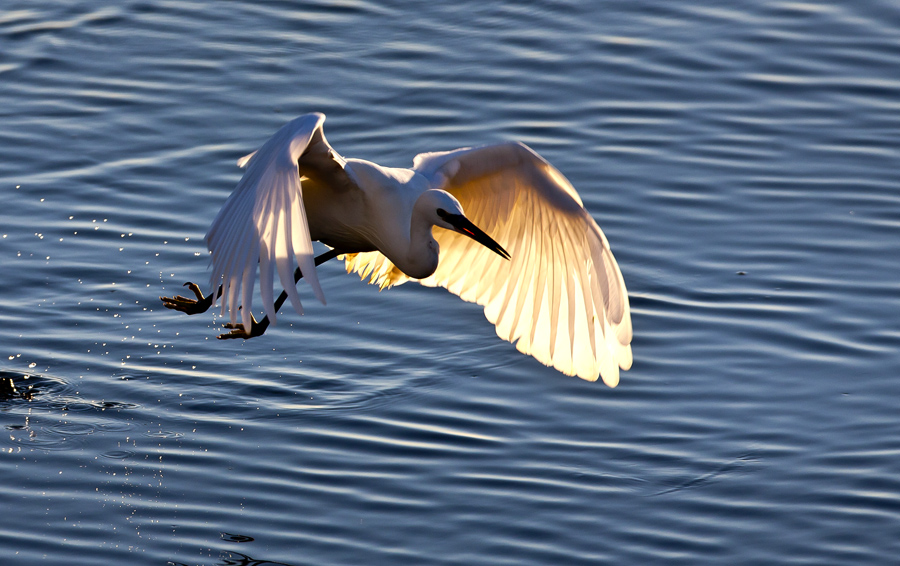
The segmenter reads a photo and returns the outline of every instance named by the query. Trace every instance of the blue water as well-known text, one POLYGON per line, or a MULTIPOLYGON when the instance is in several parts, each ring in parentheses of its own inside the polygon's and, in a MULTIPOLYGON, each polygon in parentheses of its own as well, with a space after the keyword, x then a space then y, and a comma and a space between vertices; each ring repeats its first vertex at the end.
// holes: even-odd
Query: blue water
POLYGON ((475 2, 217 2, 5 0, 0 15, 0 378, 16 386, 0 388, 0 550, 4 564, 293 565, 895 564, 900 553, 900 261, 900 77, 900 8, 893 2, 475 2), (301 284, 306 316, 286 312, 264 337, 241 343, 215 341, 221 320, 210 314, 188 318, 162 308, 157 297, 182 292, 183 281, 206 281, 205 229, 241 175, 234 163, 291 118, 309 111, 325 112, 328 139, 341 154, 406 167, 416 153, 517 139, 535 148, 570 179, 610 240, 629 289, 634 322, 634 365, 615 390, 561 375, 499 341, 479 308, 442 291, 409 284, 380 293, 331 262, 318 270, 330 304, 321 307, 301 284))

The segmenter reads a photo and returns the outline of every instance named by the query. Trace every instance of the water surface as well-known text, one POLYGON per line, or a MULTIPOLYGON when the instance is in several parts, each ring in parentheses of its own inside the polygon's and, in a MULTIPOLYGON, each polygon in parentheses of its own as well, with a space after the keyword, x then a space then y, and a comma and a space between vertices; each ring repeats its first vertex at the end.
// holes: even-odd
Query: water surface
POLYGON ((892 2, 500 2, 40 2, 11 0, 0 13, 0 425, 0 549, 10 564, 337 564, 891 564, 900 552, 900 419, 898 415, 900 164, 900 11, 892 2), (330 304, 321 307, 301 284, 306 316, 286 312, 264 337, 241 343, 215 341, 221 320, 210 314, 189 318, 161 308, 157 296, 181 292, 183 281, 206 281, 205 229, 241 174, 234 164, 293 116, 310 111, 326 112, 328 138, 341 154, 407 167, 416 153, 516 139, 529 144, 568 176, 609 238, 628 285, 633 310, 635 363, 616 390, 564 376, 500 342, 479 309, 445 292, 409 284, 381 293, 330 263, 318 270, 330 304))

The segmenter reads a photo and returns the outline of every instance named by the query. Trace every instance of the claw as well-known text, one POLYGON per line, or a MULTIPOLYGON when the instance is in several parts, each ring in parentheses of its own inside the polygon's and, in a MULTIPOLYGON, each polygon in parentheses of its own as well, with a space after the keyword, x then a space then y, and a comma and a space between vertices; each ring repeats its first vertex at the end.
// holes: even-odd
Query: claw
POLYGON ((183 312, 189 315, 199 314, 207 311, 212 305, 214 295, 207 297, 204 296, 199 286, 192 282, 187 282, 182 286, 186 286, 196 295, 196 300, 179 295, 172 297, 159 297, 165 307, 171 309, 183 312))
POLYGON ((251 328, 249 334, 244 328, 243 323, 226 323, 222 325, 231 332, 221 334, 217 338, 221 340, 238 338, 247 339, 263 335, 269 324, 267 317, 261 323, 256 321, 255 317, 251 313, 251 328))
POLYGON ((200 288, 196 283, 191 282, 187 282, 182 285, 187 286, 196 296, 198 301, 203 301, 205 298, 200 288))

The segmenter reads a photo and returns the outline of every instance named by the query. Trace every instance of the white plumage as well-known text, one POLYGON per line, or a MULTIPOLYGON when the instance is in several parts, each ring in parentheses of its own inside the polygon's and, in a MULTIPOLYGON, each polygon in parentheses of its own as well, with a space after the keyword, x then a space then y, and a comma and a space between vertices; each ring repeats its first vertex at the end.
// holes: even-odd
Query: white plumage
POLYGON ((427 286, 441 286, 465 300, 481 304, 500 337, 516 344, 517 349, 564 373, 593 381, 599 376, 611 387, 619 382, 619 369, 630 369, 632 331, 628 298, 622 275, 602 231, 583 206, 580 197, 565 177, 526 145, 514 143, 417 155, 412 169, 385 168, 363 160, 341 158, 328 144, 322 130, 324 114, 307 114, 288 123, 256 152, 238 161, 246 172, 212 223, 206 239, 212 255, 211 289, 222 285, 222 313, 228 311, 234 324, 240 304, 244 328, 249 330, 254 284, 259 264, 260 293, 267 315, 274 323, 273 292, 275 270, 296 311, 303 314, 292 275, 295 260, 319 301, 326 302, 315 272, 312 241, 317 240, 343 253, 347 272, 355 272, 384 288, 414 279, 427 286))

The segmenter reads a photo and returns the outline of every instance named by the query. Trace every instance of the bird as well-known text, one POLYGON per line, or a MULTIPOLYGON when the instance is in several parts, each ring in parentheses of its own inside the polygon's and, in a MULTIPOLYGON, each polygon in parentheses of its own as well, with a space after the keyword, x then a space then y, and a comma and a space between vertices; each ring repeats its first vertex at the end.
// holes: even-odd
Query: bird
POLYGON ((442 287, 466 301, 480 304, 499 337, 512 343, 520 351, 563 373, 616 387, 621 371, 632 367, 632 329, 629 302, 623 276, 604 234, 569 181, 554 167, 524 143, 510 142, 416 155, 412 168, 385 167, 365 160, 341 157, 323 135, 324 113, 308 113, 289 121, 256 151, 237 160, 245 172, 211 224, 205 239, 211 256, 210 294, 206 297, 197 283, 185 283, 198 298, 160 297, 165 307, 193 314, 207 310, 221 298, 221 315, 229 314, 228 332, 218 338, 248 338, 262 334, 287 298, 298 314, 304 314, 295 283, 303 277, 319 301, 326 302, 316 271, 316 265, 336 257, 343 260, 346 271, 384 289, 412 281, 431 287, 442 287), (257 323, 251 312, 257 273, 266 318, 257 323), (330 251, 314 258, 313 241, 324 243, 330 251), (285 292, 273 302, 275 272, 285 292))

